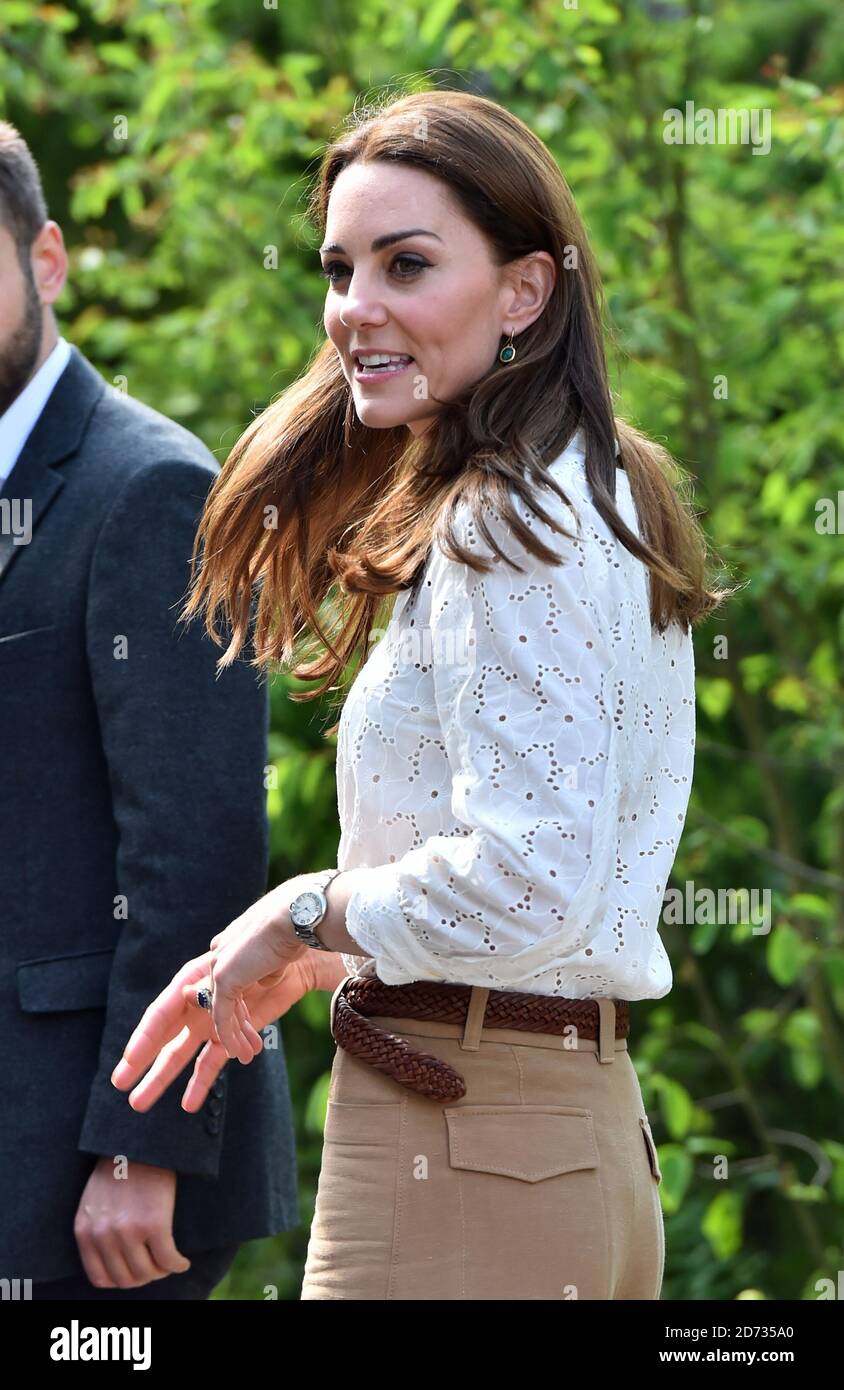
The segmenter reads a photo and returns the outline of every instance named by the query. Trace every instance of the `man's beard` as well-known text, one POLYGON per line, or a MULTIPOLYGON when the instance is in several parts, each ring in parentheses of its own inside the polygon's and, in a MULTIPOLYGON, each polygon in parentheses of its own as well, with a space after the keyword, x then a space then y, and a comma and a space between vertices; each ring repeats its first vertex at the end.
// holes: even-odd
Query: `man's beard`
POLYGON ((43 333, 43 312, 29 264, 24 266, 25 287, 25 302, 20 323, 0 352, 0 416, 4 413, 22 391, 31 376, 41 349, 43 333))

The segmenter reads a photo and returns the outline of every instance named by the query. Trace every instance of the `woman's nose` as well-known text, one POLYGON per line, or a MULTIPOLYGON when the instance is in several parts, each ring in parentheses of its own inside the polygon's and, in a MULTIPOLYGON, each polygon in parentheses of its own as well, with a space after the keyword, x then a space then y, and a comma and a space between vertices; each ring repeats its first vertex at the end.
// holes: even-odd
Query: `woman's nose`
POLYGON ((357 285, 353 274, 343 299, 343 306, 340 312, 340 322, 348 328, 357 328, 364 324, 384 324, 387 316, 383 305, 372 289, 358 276, 357 285))

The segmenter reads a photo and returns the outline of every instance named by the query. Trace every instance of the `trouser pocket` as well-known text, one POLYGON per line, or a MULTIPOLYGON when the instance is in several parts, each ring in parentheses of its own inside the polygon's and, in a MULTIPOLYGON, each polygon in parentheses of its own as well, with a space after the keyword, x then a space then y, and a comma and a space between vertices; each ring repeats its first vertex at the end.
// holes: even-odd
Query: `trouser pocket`
POLYGON ((444 1107, 448 1136, 448 1161, 459 1187, 461 1297, 468 1299, 606 1299, 608 1295, 608 1226, 592 1112, 578 1107, 527 1105, 475 1105, 444 1107))
POLYGON ((657 1273, 655 1291, 653 1297, 659 1300, 664 1276, 665 1254, 665 1239, 664 1218, 658 1188, 662 1180, 662 1175, 659 1163, 657 1149, 648 1118, 640 1116, 639 1121, 644 1141, 653 1182, 654 1218, 656 1225, 656 1253, 657 1273))
POLYGON ((639 1122, 642 1129, 645 1145, 652 1174, 658 1185, 662 1180, 662 1175, 659 1163, 657 1149, 652 1133, 648 1117, 640 1117, 639 1122))

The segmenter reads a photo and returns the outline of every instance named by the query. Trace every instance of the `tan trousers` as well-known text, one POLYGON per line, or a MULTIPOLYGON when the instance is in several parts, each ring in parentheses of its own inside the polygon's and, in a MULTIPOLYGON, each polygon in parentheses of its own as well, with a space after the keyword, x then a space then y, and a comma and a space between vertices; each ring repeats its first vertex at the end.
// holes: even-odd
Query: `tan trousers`
POLYGON ((338 1047, 332 1068, 321 1168, 301 1299, 386 1300, 656 1300, 660 1295, 664 1262, 664 1227, 658 1188, 661 1174, 637 1076, 624 1040, 614 1040, 615 1003, 601 998, 601 1037, 597 1042, 481 1026, 488 990, 474 986, 465 1025, 380 1017, 373 1021, 407 1039, 411 1046, 447 1060, 465 1077, 467 1093, 460 1101, 443 1104, 418 1095, 338 1047))

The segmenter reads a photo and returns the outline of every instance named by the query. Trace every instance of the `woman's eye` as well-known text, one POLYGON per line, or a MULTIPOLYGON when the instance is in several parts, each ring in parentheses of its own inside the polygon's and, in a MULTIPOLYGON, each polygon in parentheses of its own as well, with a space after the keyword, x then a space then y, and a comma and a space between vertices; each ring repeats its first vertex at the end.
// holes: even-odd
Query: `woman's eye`
MULTIPOLYGON (((430 264, 426 261, 415 258, 407 254, 396 256, 391 265, 391 271, 395 271, 399 280, 408 280, 430 264), (407 268, 401 271, 395 270, 402 262, 407 268)), ((345 276, 350 273, 348 267, 338 262, 332 262, 321 268, 320 274, 329 281, 332 285, 336 285, 340 276, 345 276)))
POLYGON ((423 269, 430 263, 407 255, 401 255, 395 258, 392 268, 394 269, 401 262, 405 262, 409 268, 409 272, 404 272, 399 278, 409 278, 414 274, 423 269))

